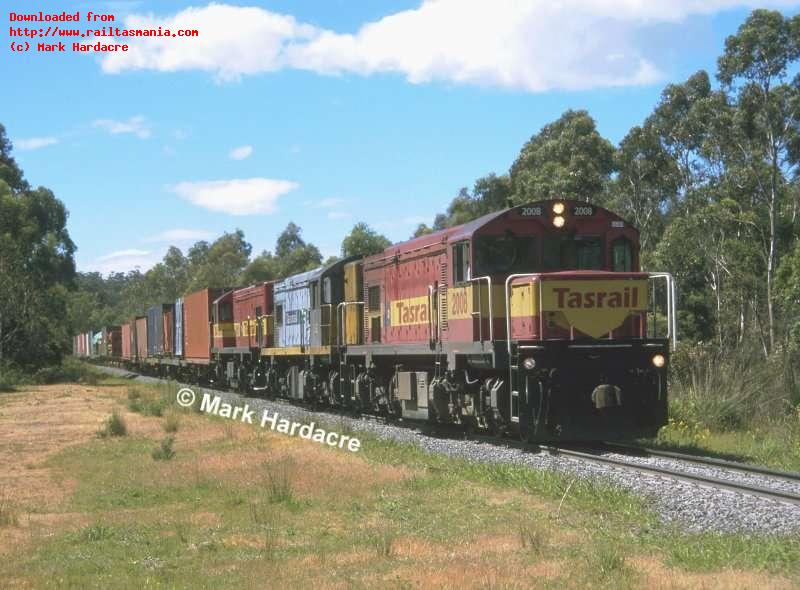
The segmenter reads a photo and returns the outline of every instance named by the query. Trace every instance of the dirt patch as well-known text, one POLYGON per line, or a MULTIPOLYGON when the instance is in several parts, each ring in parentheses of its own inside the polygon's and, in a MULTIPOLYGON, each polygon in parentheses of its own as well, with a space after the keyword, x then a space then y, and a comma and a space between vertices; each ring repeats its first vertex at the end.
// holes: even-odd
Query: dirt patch
MULTIPOLYGON (((230 449, 209 450, 203 451, 202 460, 184 460, 169 466, 162 466, 159 477, 185 479, 185 478, 214 480, 224 478, 226 482, 249 489, 257 481, 263 490, 272 477, 285 479, 291 487, 293 493, 302 498, 347 498, 351 500, 367 496, 377 487, 398 482, 410 477, 411 471, 402 467, 369 464, 347 451, 330 450, 315 443, 293 439, 277 434, 267 434, 252 448, 242 451, 241 444, 231 445, 230 449)), ((180 431, 176 435, 175 448, 180 458, 181 451, 190 452, 198 450, 191 443, 197 438, 180 431)), ((252 439, 251 435, 245 433, 241 440, 248 441, 252 439)))
POLYGON ((747 589, 760 590, 767 588, 771 590, 779 590, 797 588, 796 584, 782 577, 763 573, 730 569, 705 573, 686 572, 673 568, 668 568, 656 558, 644 557, 639 556, 627 560, 642 576, 643 587, 661 590, 689 590, 700 588, 711 590, 743 590, 747 589))
MULTIPOLYGON (((58 513, 58 508, 74 493, 78 481, 69 477, 54 477, 53 468, 46 465, 48 459, 69 447, 86 443, 94 437, 115 405, 116 392, 111 388, 67 384, 60 385, 32 387, 21 392, 4 395, 4 404, 0 408, 0 489, 15 516, 16 524, 0 527, 0 552, 7 552, 36 536, 46 536, 63 529, 83 525, 86 519, 82 515, 58 513)), ((125 419, 138 427, 137 421, 126 414, 125 419)))

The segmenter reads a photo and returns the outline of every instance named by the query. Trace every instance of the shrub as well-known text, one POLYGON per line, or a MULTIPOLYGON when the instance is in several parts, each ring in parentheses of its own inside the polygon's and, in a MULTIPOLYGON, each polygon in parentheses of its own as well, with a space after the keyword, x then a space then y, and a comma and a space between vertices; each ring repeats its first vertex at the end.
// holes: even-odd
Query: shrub
POLYGON ((124 419, 115 409, 106 421, 102 430, 98 431, 98 435, 103 438, 115 436, 115 437, 127 435, 127 428, 124 419))
POLYGON ((174 436, 168 436, 161 440, 160 446, 152 451, 152 458, 155 460, 169 460, 173 458, 175 454, 173 448, 174 440, 174 436))
POLYGON ((700 436, 707 429, 715 431, 725 431, 749 428, 757 424, 785 418, 793 407, 792 400, 795 394, 792 369, 789 357, 779 351, 767 359, 757 350, 724 351, 714 346, 701 344, 694 346, 681 346, 673 356, 671 370, 671 413, 674 423, 700 436))
POLYGON ((30 383, 32 380, 29 374, 16 365, 8 362, 0 363, 0 392, 9 392, 14 391, 16 387, 30 383))
POLYGON ((143 408, 142 413, 149 416, 160 417, 162 416, 168 404, 165 399, 156 399, 154 400, 150 400, 143 408))
POLYGON ((39 368, 33 375, 33 382, 41 384, 49 384, 67 382, 77 382, 95 386, 103 376, 98 369, 87 363, 79 360, 73 357, 67 357, 58 365, 39 368))

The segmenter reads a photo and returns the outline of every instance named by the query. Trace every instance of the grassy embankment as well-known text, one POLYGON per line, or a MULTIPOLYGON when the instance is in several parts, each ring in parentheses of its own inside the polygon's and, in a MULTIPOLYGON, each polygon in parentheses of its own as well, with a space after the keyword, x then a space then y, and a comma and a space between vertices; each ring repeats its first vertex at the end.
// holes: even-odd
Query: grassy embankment
POLYGON ((657 439, 644 443, 692 453, 713 454, 726 458, 800 472, 800 384, 795 381, 795 367, 790 355, 776 355, 766 360, 757 353, 719 353, 710 348, 694 347, 681 347, 673 357, 670 387, 670 424, 661 430, 657 439))
POLYGON ((790 587, 800 581, 800 539, 723 535, 687 535, 659 524, 643 501, 601 483, 586 483, 518 467, 475 464, 425 454, 416 448, 364 437, 362 451, 355 455, 173 406, 174 388, 134 386, 116 379, 96 385, 37 386, 0 396, 0 586, 21 587, 376 587, 658 587, 790 587))

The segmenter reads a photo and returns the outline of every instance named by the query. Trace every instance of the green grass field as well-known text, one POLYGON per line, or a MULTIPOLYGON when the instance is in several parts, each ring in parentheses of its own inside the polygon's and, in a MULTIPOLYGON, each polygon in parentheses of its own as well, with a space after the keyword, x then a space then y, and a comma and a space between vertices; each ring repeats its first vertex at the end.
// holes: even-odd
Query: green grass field
POLYGON ((0 486, 0 587, 141 588, 310 588, 459 588, 794 587, 800 583, 800 538, 747 537, 728 535, 686 535, 661 525, 642 500, 603 483, 587 483, 520 467, 470 463, 426 454, 417 448, 362 436, 363 450, 355 454, 166 405, 173 392, 167 387, 150 388, 112 380, 96 386, 52 385, 0 396, 0 432, 4 432, 0 486), (125 433, 110 434, 108 419, 114 409, 123 420, 125 433))

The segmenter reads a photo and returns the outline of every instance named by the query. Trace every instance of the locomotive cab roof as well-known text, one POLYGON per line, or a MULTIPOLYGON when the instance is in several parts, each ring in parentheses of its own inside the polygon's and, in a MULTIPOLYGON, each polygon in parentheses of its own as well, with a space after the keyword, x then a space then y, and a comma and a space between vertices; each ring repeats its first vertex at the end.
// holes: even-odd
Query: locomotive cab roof
POLYGON ((508 233, 517 222, 538 222, 540 233, 557 231, 565 233, 588 230, 599 233, 611 228, 624 228, 626 232, 638 242, 638 230, 632 225, 612 211, 587 202, 568 199, 552 199, 526 203, 507 208, 484 215, 461 225, 450 227, 406 241, 391 245, 380 253, 366 257, 367 260, 376 262, 400 255, 425 249, 438 244, 454 243, 474 238, 478 234, 490 233, 494 230, 508 233), (556 217, 563 217, 563 226, 555 226, 553 222, 556 217), (556 213, 553 208, 559 203, 563 208, 562 213, 556 213))

